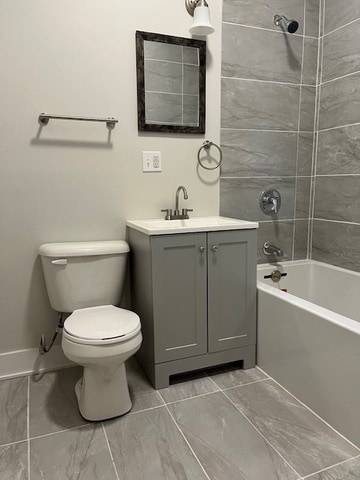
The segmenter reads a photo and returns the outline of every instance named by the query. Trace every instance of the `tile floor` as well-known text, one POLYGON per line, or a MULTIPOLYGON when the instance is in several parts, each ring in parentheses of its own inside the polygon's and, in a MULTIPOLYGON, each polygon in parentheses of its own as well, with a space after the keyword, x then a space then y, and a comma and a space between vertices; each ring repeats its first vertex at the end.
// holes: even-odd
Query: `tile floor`
POLYGON ((234 366, 183 376, 168 388, 158 391, 154 391, 133 358, 127 365, 129 383, 133 400, 133 408, 130 414, 113 420, 89 424, 79 415, 73 386, 81 374, 81 369, 76 367, 29 377, 0 381, 0 480, 142 480, 300 480, 360 480, 360 451, 333 430, 259 369, 242 370, 234 366))

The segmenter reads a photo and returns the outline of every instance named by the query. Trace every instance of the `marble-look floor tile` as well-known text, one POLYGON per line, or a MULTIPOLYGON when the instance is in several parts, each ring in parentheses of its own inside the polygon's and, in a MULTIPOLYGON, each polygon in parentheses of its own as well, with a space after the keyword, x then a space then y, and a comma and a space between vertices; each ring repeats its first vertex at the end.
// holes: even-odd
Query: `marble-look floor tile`
POLYGON ((249 177, 258 176, 295 175, 296 169, 297 137, 297 133, 257 131, 247 131, 228 129, 221 130, 221 147, 223 151, 223 160, 221 168, 221 176, 228 176, 249 177))
POLYGON ((360 479, 360 457, 352 460, 347 461, 344 463, 335 467, 333 467, 327 470, 311 476, 306 479, 309 480, 356 480, 360 479))
POLYGON ((359 451, 345 440, 273 381, 269 380, 229 390, 227 394, 237 407, 259 430, 301 476, 308 475, 356 455, 359 451))
POLYGON ((74 388, 77 381, 82 375, 82 367, 74 367, 61 370, 35 375, 30 378, 30 437, 42 435, 67 429, 86 424, 87 422, 81 416, 78 409, 78 402, 76 397, 74 388))
POLYGON ((327 263, 351 270, 360 272, 360 226, 356 224, 348 224, 333 222, 328 222, 314 219, 313 226, 312 259, 327 263))
POLYGON ((196 372, 189 374, 183 375, 172 378, 172 383, 169 387, 159 390, 159 392, 166 403, 173 402, 190 398, 196 396, 214 392, 220 390, 208 377, 205 372, 196 372))
POLYGON ((27 397, 28 377, 21 377, 12 379, 0 381, 0 445, 27 439, 27 397))
MULTIPOLYGON (((301 77, 301 64, 303 38, 299 36, 288 36, 280 35, 276 32, 271 32, 267 30, 254 29, 232 24, 228 24, 224 23, 222 33, 222 76, 227 77, 232 77, 294 83, 299 84, 301 77), (256 52, 256 55, 249 55, 249 52, 256 52)), ((308 63, 310 66, 310 52, 307 48, 308 56, 308 63)))
MULTIPOLYGON (((269 130, 298 131, 298 116, 300 87, 295 85, 280 84, 247 80, 232 79, 222 78, 222 88, 221 127, 229 128, 269 130)), ((308 115, 304 117, 304 125, 308 120, 308 115)))
POLYGON ((233 406, 223 393, 216 393, 169 405, 169 408, 188 441, 211 479, 222 480, 291 480, 299 478, 277 453, 233 406))
POLYGON ((232 388, 238 386, 258 381, 263 380, 269 377, 257 368, 246 369, 240 368, 238 364, 232 364, 219 367, 215 368, 207 371, 207 373, 214 382, 222 389, 232 388))
POLYGON ((158 406, 163 405, 163 401, 157 392, 152 386, 148 380, 135 358, 131 357, 126 363, 126 369, 130 395, 133 403, 131 412, 134 412, 158 406))
POLYGON ((128 415, 106 423, 105 427, 116 466, 122 480, 181 480, 205 480, 206 476, 175 424, 165 406, 140 412, 133 415, 128 415))
POLYGON ((0 476, 1 480, 28 480, 28 442, 23 442, 1 447, 0 448, 0 476))
POLYGON ((30 441, 30 464, 31 480, 100 480, 116 480, 116 475, 102 426, 93 424, 63 432, 57 433, 34 439, 30 441))

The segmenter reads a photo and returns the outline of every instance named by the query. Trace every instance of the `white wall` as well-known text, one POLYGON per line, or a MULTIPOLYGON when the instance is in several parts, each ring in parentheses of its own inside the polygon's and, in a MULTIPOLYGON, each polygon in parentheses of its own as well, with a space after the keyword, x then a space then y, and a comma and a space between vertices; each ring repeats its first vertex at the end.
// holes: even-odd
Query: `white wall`
MULTIPOLYGON (((46 0, 0 0, 0 100, 2 121, 0 129, 0 244, 1 248, 0 311, 0 353, 36 347, 41 333, 51 334, 57 319, 48 302, 37 249, 43 242, 125 238, 125 219, 160 217, 160 208, 173 207, 176 186, 183 184, 187 187, 189 195, 187 206, 193 208, 196 216, 218 214, 218 172, 197 171, 196 153, 205 137, 188 135, 137 134, 135 47, 135 30, 142 30, 187 37, 191 19, 185 9, 184 0, 138 0, 132 3, 121 0, 64 0, 57 2, 46 0), (107 143, 107 129, 101 124, 53 121, 41 130, 36 120, 40 112, 117 117, 119 122, 111 136, 111 145, 107 143), (141 150, 158 150, 162 151, 163 173, 145 174, 141 171, 141 150)), ((207 117, 206 138, 219 143, 221 24, 221 0, 211 0, 210 7, 216 33, 208 38, 207 99, 207 117)))

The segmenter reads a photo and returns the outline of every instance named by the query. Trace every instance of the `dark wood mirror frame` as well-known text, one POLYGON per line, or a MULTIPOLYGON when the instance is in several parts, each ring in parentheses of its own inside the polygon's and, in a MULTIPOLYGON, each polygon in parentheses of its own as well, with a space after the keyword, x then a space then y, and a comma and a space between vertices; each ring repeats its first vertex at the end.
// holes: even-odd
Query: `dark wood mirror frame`
POLYGON ((146 32, 140 31, 136 31, 136 53, 137 75, 137 91, 138 113, 138 131, 145 131, 166 132, 176 133, 199 134, 205 133, 205 102, 206 80, 206 43, 205 41, 146 32), (144 41, 158 42, 168 44, 197 48, 199 53, 199 94, 198 121, 196 126, 190 125, 151 123, 146 123, 145 106, 145 79, 144 56, 144 41))

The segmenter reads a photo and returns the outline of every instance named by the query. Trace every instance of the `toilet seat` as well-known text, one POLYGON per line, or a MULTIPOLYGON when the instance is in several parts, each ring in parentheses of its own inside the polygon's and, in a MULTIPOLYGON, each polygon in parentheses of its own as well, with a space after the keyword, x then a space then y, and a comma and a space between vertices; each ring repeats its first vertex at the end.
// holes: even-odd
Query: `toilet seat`
POLYGON ((141 325, 139 317, 133 312, 110 305, 106 305, 75 310, 65 321, 63 331, 63 335, 70 340, 76 343, 91 345, 99 345, 120 343, 129 340, 140 332, 141 325))

